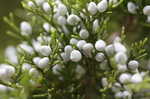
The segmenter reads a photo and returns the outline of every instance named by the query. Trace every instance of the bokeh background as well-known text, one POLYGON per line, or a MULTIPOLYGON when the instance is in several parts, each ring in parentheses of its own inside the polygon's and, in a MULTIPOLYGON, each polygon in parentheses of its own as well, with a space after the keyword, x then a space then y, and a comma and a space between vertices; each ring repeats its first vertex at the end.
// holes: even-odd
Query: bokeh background
POLYGON ((15 12, 14 13, 20 8, 21 8, 20 1, 22 0, 0 0, 0 62, 3 61, 3 57, 4 53, 3 52, 6 47, 6 46, 11 45, 15 45, 17 42, 17 40, 7 35, 6 35, 5 31, 6 33, 6 31, 9 27, 3 22, 3 17, 5 16, 9 16, 7 15, 11 12, 15 12))

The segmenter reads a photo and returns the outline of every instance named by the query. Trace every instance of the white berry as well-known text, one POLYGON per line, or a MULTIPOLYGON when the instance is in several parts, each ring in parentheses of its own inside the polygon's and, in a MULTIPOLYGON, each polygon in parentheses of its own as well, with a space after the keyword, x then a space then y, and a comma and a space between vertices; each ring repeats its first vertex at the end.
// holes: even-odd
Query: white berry
POLYGON ((9 61, 14 64, 18 64, 17 50, 16 49, 14 46, 8 46, 5 51, 5 56, 8 60, 9 61))
POLYGON ((115 42, 114 45, 115 51, 118 52, 127 52, 127 51, 126 47, 122 44, 118 42, 115 42))
POLYGON ((33 50, 32 46, 28 45, 27 43, 23 43, 19 45, 19 49, 20 47, 19 51, 22 52, 22 51, 27 53, 31 55, 35 54, 34 53, 34 48, 33 50))
POLYGON ((27 36, 31 34, 32 34, 32 28, 30 24, 31 23, 29 23, 25 21, 23 21, 23 23, 22 21, 20 25, 21 33, 23 36, 27 36))
POLYGON ((57 13, 60 13, 58 14, 63 16, 66 15, 68 11, 66 6, 64 4, 60 3, 59 5, 58 3, 57 13))
POLYGON ((129 61, 128 66, 131 70, 133 70, 137 69, 139 65, 138 61, 134 60, 130 60, 132 61, 129 61))
POLYGON ((79 34, 82 39, 87 39, 89 37, 89 33, 86 29, 82 29, 79 34))
POLYGON ((121 64, 125 64, 127 62, 127 58, 128 59, 126 54, 122 52, 120 52, 115 55, 115 59, 116 63, 121 64))
POLYGON ((45 57, 41 59, 40 60, 37 66, 42 69, 46 68, 47 67, 48 67, 49 62, 49 58, 47 57, 45 57))
POLYGON ((86 43, 86 41, 84 40, 80 40, 79 42, 78 40, 77 47, 81 50, 86 43))
POLYGON ((35 6, 33 2, 32 1, 28 1, 27 5, 30 7, 34 7, 35 6))
POLYGON ((31 68, 29 71, 29 75, 33 76, 34 77, 38 77, 40 75, 39 71, 35 68, 31 68))
POLYGON ((63 60, 66 62, 70 60, 70 55, 65 53, 66 52, 64 52, 60 54, 63 60))
POLYGON ((127 98, 131 99, 131 93, 128 91, 123 91, 122 94, 123 94, 123 98, 126 99, 127 98))
POLYGON ((70 44, 76 45, 78 42, 78 40, 74 38, 71 38, 70 40, 70 44))
POLYGON ((44 31, 45 30, 47 32, 49 32, 51 28, 50 24, 46 22, 43 24, 44 31))
POLYGON ((143 81, 143 77, 138 73, 134 74, 131 78, 131 82, 134 83, 139 83, 143 81))
POLYGON ((108 82, 107 78, 102 78, 101 82, 103 87, 107 87, 108 86, 108 82))
POLYGON ((15 68, 13 66, 6 64, 1 64, 0 67, 0 79, 3 80, 9 80, 15 73, 15 68))
POLYGON ((33 60, 32 60, 35 65, 38 65, 40 60, 42 59, 39 57, 34 57, 33 60))
POLYGON ((102 53, 97 53, 95 57, 96 61, 100 62, 104 61, 105 57, 106 56, 102 53))
POLYGON ((131 75, 127 73, 124 73, 119 76, 119 81, 124 84, 124 83, 128 83, 130 81, 131 77, 131 75))
POLYGON ((65 25, 66 25, 67 21, 65 17, 63 16, 59 16, 57 19, 57 23, 62 26, 65 25))
POLYGON ((128 2, 127 6, 128 10, 130 13, 134 14, 138 11, 136 11, 138 7, 132 2, 128 2))
POLYGON ((80 22, 80 18, 76 15, 72 14, 68 16, 67 20, 68 24, 72 25, 76 25, 80 22))
POLYGON ((94 47, 93 47, 92 43, 88 43, 84 44, 84 45, 82 49, 86 52, 91 52, 94 47))
POLYGON ((99 12, 101 12, 101 13, 107 10, 108 6, 108 4, 107 0, 103 0, 99 2, 97 6, 99 12))
POLYGON ((42 47, 41 45, 39 51, 41 55, 45 56, 49 56, 51 54, 52 50, 50 47, 50 46, 43 45, 42 47))
POLYGON ((127 70, 127 66, 126 65, 118 64, 117 67, 119 72, 125 72, 127 70))
POLYGON ((81 60, 82 58, 82 56, 80 52, 81 51, 75 50, 74 49, 71 53, 70 58, 73 62, 77 62, 81 60))
POLYGON ((105 47, 105 51, 108 56, 112 56, 115 52, 115 50, 113 44, 111 44, 105 47))
POLYGON ((95 15, 97 12, 97 7, 96 3, 92 2, 91 1, 88 5, 87 10, 88 10, 90 14, 95 15))
POLYGON ((99 20, 97 19, 93 21, 93 32, 95 32, 99 29, 100 25, 99 24, 99 20))
POLYGON ((96 41, 95 46, 96 50, 101 51, 103 51, 105 49, 106 45, 105 41, 101 40, 97 40, 99 41, 96 41))
POLYGON ((31 64, 25 63, 22 65, 22 70, 24 71, 28 71, 32 68, 31 64))
POLYGON ((49 12, 51 9, 50 4, 49 6, 48 2, 44 2, 42 6, 44 11, 47 12, 49 12))
POLYGON ((84 44, 83 48, 82 48, 84 52, 85 55, 89 57, 92 57, 91 53, 93 49, 94 48, 92 43, 88 43, 84 44))
POLYGON ((144 7, 143 10, 144 15, 150 16, 150 5, 148 5, 144 7))
POLYGON ((0 84, 0 93, 6 92, 5 93, 9 91, 13 90, 13 88, 5 86, 6 85, 0 84))
POLYGON ((119 91, 120 92, 115 93, 115 98, 119 99, 118 98, 120 99, 121 98, 123 97, 123 93, 119 91))
POLYGON ((68 45, 66 46, 65 46, 64 50, 66 54, 70 55, 70 53, 71 53, 73 49, 72 46, 68 45))
POLYGON ((59 64, 55 64, 57 65, 53 66, 52 71, 55 75, 59 75, 61 70, 62 70, 62 66, 59 64))

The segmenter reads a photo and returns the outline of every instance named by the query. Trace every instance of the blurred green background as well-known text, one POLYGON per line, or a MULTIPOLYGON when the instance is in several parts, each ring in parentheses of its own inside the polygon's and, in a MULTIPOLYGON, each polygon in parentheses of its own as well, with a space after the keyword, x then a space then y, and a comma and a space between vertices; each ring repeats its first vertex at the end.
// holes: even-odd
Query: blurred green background
POLYGON ((6 47, 6 46, 10 45, 14 45, 15 44, 17 40, 7 35, 5 34, 7 33, 5 33, 8 28, 7 23, 6 25, 3 21, 3 17, 5 16, 9 16, 7 15, 11 12, 15 12, 17 8, 20 8, 20 1, 22 0, 0 0, 0 61, 4 60, 3 59, 3 53, 4 55, 3 51, 6 47))

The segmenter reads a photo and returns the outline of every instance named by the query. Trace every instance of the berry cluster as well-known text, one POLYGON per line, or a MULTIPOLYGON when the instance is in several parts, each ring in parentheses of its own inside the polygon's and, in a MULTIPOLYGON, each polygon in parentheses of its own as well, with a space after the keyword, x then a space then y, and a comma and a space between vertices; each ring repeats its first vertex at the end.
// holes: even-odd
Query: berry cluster
MULTIPOLYGON (((140 70, 140 64, 138 60, 132 59, 130 57, 129 51, 127 47, 118 35, 110 41, 102 35, 106 31, 103 27, 105 21, 103 18, 95 17, 96 15, 106 13, 107 15, 107 10, 113 5, 118 4, 118 0, 102 0, 96 4, 95 2, 89 2, 81 11, 77 11, 65 2, 60 0, 56 0, 49 2, 46 0, 34 0, 32 1, 25 1, 23 4, 24 7, 33 14, 37 11, 42 11, 43 15, 41 20, 40 27, 34 27, 33 24, 28 21, 22 21, 20 24, 20 34, 24 39, 16 48, 11 46, 6 49, 6 57, 8 60, 8 64, 0 64, 0 79, 4 82, 8 82, 13 84, 17 79, 18 83, 14 85, 23 87, 19 81, 18 77, 19 77, 25 73, 29 76, 29 80, 30 84, 36 87, 40 85, 40 86, 44 86, 43 80, 44 81, 48 82, 48 87, 46 90, 53 88, 57 91, 63 90, 65 89, 57 88, 57 83, 67 82, 68 86, 73 86, 73 84, 79 85, 80 89, 85 88, 85 90, 78 94, 85 94, 86 96, 87 87, 92 88, 89 90, 93 90, 99 92, 98 89, 106 89, 113 93, 116 98, 124 98, 124 99, 132 97, 132 91, 127 85, 131 83, 136 84, 142 82, 146 74, 140 70), (52 80, 50 75, 54 76, 52 80), (38 30, 38 32, 34 30, 38 30), (66 77, 70 77, 69 79, 66 77), (21 66, 21 68, 18 67, 21 66)), ((136 14, 139 7, 132 2, 128 2, 127 7, 129 13, 136 14)), ((17 90, 17 88, 13 88, 2 85, 0 85, 0 91, 17 90)), ((150 12, 150 7, 146 5, 143 9, 143 13, 148 16, 150 12)), ((70 90, 75 90, 74 87, 70 90)), ((94 96, 93 94, 88 92, 94 96)))

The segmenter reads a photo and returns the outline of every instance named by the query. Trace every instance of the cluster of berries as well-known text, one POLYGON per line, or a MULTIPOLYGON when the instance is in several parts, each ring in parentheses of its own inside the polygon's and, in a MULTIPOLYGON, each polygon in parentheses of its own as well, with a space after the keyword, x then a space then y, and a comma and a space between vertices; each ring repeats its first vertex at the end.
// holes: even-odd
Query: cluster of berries
MULTIPOLYGON (((61 75, 61 71, 65 68, 65 63, 72 62, 72 64, 76 64, 75 72, 77 77, 75 78, 80 79, 87 73, 86 66, 83 66, 87 59, 93 60, 90 62, 96 62, 95 66, 96 65, 100 66, 100 70, 108 71, 111 69, 116 70, 119 78, 115 78, 116 82, 112 86, 112 90, 117 98, 124 98, 132 96, 132 91, 125 84, 132 83, 141 83, 143 80, 144 75, 145 77, 145 73, 138 70, 139 66, 139 62, 136 60, 129 60, 128 49, 124 45, 120 38, 121 37, 116 37, 111 43, 107 44, 106 41, 101 38, 97 38, 95 41, 91 42, 89 41, 89 37, 95 34, 90 32, 89 29, 85 27, 85 25, 82 21, 83 19, 87 20, 85 15, 81 12, 79 16, 73 12, 69 13, 67 6, 59 0, 55 0, 54 6, 50 5, 46 0, 35 0, 35 2, 31 1, 27 1, 27 6, 32 9, 36 8, 36 6, 41 7, 44 12, 50 14, 53 12, 53 18, 54 24, 58 25, 58 29, 52 24, 47 22, 43 22, 43 26, 40 28, 43 28, 45 32, 42 33, 42 37, 41 35, 35 38, 30 39, 30 41, 24 41, 20 44, 19 44, 17 48, 11 46, 6 49, 6 56, 10 63, 16 65, 14 66, 20 65, 19 59, 21 55, 25 53, 32 58, 29 63, 28 61, 21 64, 22 66, 22 71, 28 71, 29 75, 30 75, 36 78, 41 77, 39 69, 43 70, 48 69, 52 66, 51 70, 55 75, 59 75, 60 79, 63 80, 63 75, 61 75), (53 62, 52 56, 55 51, 53 47, 52 38, 49 34, 52 32, 57 29, 57 31, 61 33, 62 32, 66 36, 70 37, 68 41, 65 46, 63 42, 57 42, 60 49, 58 54, 56 58, 57 61, 61 61, 61 63, 51 64, 53 62), (72 31, 77 32, 78 39, 70 36, 72 31), (123 87, 125 91, 121 91, 123 87), (72 27, 71 30, 68 26, 72 27), (110 65, 111 67, 107 66, 110 65)), ((118 0, 109 0, 109 2, 106 0, 101 0, 98 4, 91 2, 87 4, 87 10, 92 16, 99 12, 99 13, 103 13, 108 9, 108 5, 111 3, 115 4, 118 0)), ((11 82, 16 72, 17 67, 5 64, 0 64, 0 80, 5 81, 11 82)), ((33 34, 32 26, 28 21, 23 21, 20 25, 20 32, 22 36, 27 37, 33 34)), ((127 6, 129 12, 133 14, 137 13, 138 6, 131 2, 129 2, 127 6)), ((103 77, 99 79, 101 79, 101 83, 104 88, 109 86, 112 82, 109 82, 109 77, 103 77)), ((100 26, 99 23, 100 23, 98 19, 94 19, 92 25, 92 32, 96 31, 100 26)), ((143 10, 143 14, 150 16, 150 6, 145 6, 143 10)), ((0 85, 0 90, 12 90, 12 88, 4 86, 5 85, 0 85)), ((57 38, 59 40, 61 36, 57 38)), ((33 83, 33 80, 30 82, 33 83)))

